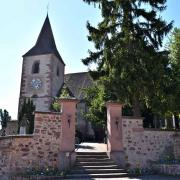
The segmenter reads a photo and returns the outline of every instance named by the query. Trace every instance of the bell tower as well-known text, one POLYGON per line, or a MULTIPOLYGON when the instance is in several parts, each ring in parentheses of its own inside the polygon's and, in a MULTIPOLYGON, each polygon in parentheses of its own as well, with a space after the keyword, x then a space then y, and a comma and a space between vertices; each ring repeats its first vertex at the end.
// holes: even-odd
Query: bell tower
POLYGON ((36 106, 36 111, 42 111, 46 112, 49 111, 50 106, 52 102, 53 97, 56 96, 64 81, 64 70, 65 64, 62 59, 57 49, 55 42, 48 15, 47 16, 44 23, 36 43, 28 52, 23 55, 23 60, 20 91, 19 104, 19 110, 21 106, 24 99, 31 98, 36 106))

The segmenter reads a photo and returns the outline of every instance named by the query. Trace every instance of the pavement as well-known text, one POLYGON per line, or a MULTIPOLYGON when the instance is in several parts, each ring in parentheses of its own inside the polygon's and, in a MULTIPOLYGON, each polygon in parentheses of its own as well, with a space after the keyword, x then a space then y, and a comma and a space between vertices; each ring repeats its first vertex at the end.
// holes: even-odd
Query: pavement
POLYGON ((76 145, 76 147, 75 151, 78 152, 107 152, 107 144, 101 143, 83 143, 76 145))
POLYGON ((94 179, 97 180, 180 180, 180 177, 174 177, 168 176, 154 175, 147 175, 149 176, 145 176, 134 178, 113 178, 107 179, 109 178, 104 178, 94 179))
POLYGON ((92 178, 86 179, 88 178, 75 179, 78 180, 180 180, 180 177, 165 176, 161 175, 163 176, 159 175, 149 175, 140 177, 132 178, 128 177, 130 178, 126 177, 127 178, 92 178))

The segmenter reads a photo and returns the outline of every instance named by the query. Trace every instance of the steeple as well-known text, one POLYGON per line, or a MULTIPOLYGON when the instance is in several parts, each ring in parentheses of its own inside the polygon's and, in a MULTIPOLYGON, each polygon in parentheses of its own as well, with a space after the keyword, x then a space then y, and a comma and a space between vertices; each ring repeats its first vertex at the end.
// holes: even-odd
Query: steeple
POLYGON ((23 57, 37 55, 41 55, 53 53, 54 54, 64 63, 57 49, 54 38, 51 26, 48 15, 47 16, 44 23, 38 38, 36 43, 33 48, 31 48, 28 52, 23 55, 23 57))

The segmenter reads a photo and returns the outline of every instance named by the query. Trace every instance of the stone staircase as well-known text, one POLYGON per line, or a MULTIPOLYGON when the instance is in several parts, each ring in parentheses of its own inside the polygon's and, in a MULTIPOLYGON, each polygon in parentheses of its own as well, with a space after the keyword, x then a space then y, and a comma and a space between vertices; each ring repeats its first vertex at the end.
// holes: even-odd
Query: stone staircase
POLYGON ((112 160, 110 160, 105 152, 77 152, 77 156, 75 165, 74 167, 69 174, 66 175, 66 179, 82 179, 105 178, 115 178, 130 177, 124 169, 120 169, 112 160))

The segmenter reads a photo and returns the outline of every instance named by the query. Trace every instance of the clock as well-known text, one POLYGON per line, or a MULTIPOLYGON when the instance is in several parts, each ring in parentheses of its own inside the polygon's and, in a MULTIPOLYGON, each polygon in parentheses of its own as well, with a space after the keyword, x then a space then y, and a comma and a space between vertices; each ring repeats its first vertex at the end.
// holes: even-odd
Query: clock
POLYGON ((37 89, 38 89, 42 86, 42 82, 41 79, 37 78, 38 79, 32 79, 31 84, 32 88, 37 89))

